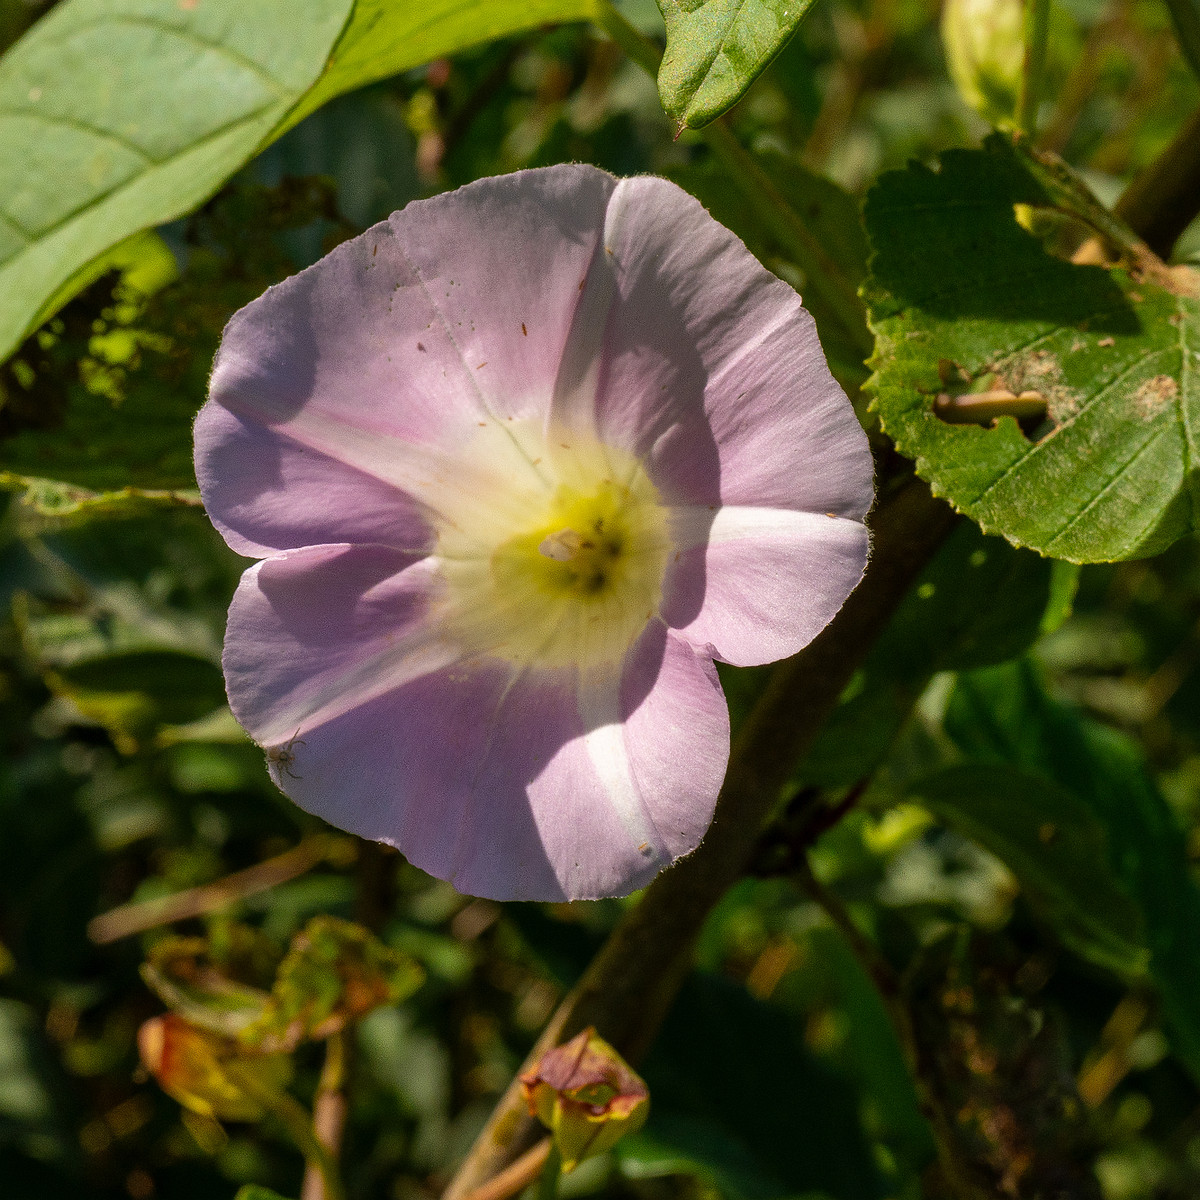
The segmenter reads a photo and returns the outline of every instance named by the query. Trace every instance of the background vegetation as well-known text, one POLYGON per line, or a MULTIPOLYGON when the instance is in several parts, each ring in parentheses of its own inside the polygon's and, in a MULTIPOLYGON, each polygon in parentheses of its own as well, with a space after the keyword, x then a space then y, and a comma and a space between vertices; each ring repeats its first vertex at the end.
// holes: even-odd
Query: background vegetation
MULTIPOLYGON (((1200 303, 1160 260, 1200 262, 1197 9, 1150 0, 1056 0, 1030 45, 1045 47, 1044 72, 1005 68, 983 105, 1002 133, 970 107, 970 65, 951 80, 935 0, 818 0, 801 24, 787 4, 674 6, 661 98, 653 70, 666 28, 651 0, 622 3, 620 18, 588 2, 255 3, 236 49, 271 84, 254 93, 220 42, 231 3, 0 0, 0 329, 0 928, 0 1196, 223 1200, 250 1183, 296 1197, 305 1165, 283 1113, 221 1121, 181 1107, 139 1065, 137 1030, 165 1008, 212 1016, 212 976, 268 987, 283 949, 319 913, 359 922, 394 953, 346 951, 335 979, 368 978, 377 1008, 327 996, 333 1042, 314 1018, 290 1054, 294 1098, 344 1094, 348 1107, 340 1165, 349 1197, 421 1200, 446 1187, 541 1031, 594 1022, 643 1069, 653 1100, 647 1127, 566 1178, 564 1193, 667 1200, 980 1196, 1162 1200, 1200 1195, 1200 574, 1194 533, 1200 303), (875 573, 822 642, 789 666, 723 675, 740 740, 718 828, 695 861, 629 902, 504 906, 460 896, 383 849, 330 834, 283 798, 227 711, 218 662, 225 608, 243 564, 210 528, 193 489, 189 433, 223 324, 239 305, 410 200, 491 174, 567 160, 670 176, 699 196, 812 305, 830 359, 874 437, 881 488, 875 573), (981 391, 1035 392, 1034 414, 951 426, 932 410, 981 391), (133 114, 154 144, 94 150, 98 124, 133 114), (151 14, 194 38, 190 50, 154 34, 151 14), (721 73, 687 61, 716 38, 721 73), (346 1049, 344 1080, 330 1079, 329 1045, 346 1049), (178 914, 153 903, 182 892, 178 914)), ((489 1132, 456 1185, 461 1197, 521 1146, 489 1132)), ((1012 54, 1002 29, 984 40, 997 61, 1012 54)))

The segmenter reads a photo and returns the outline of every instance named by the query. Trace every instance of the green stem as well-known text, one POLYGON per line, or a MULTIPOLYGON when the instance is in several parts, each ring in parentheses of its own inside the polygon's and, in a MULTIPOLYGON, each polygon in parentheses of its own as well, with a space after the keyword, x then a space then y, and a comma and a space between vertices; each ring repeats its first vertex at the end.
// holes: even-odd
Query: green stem
MULTIPOLYGON (((754 213, 807 278, 807 287, 821 296, 865 359, 873 351, 874 340, 867 326, 864 307, 855 288, 755 159, 739 142, 723 117, 698 131, 754 213)), ((626 21, 608 0, 600 0, 594 18, 630 58, 650 74, 656 77, 662 56, 657 46, 626 21)))
POLYGON ((1172 16, 1181 50, 1196 76, 1200 79, 1200 0, 1166 0, 1168 8, 1172 16))
POLYGON ((562 1158, 557 1147, 552 1142, 539 1178, 537 1192, 537 1200, 557 1200, 559 1186, 562 1170, 562 1158))
POLYGON ((314 1134, 310 1116, 306 1109, 287 1093, 262 1093, 258 1098, 280 1122, 307 1162, 319 1172, 324 1188, 324 1200, 346 1200, 335 1161, 314 1134))
POLYGON ((1042 96, 1044 81, 1048 34, 1049 0, 1026 0, 1024 28, 1025 34, 1025 54, 1017 118, 1019 130, 1031 137, 1035 136, 1038 109, 1042 96))

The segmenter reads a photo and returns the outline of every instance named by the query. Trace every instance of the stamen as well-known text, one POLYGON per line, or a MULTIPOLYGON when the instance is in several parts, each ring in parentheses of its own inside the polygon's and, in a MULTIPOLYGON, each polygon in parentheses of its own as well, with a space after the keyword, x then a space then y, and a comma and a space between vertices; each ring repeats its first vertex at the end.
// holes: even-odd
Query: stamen
POLYGON ((538 547, 538 552, 545 557, 558 562, 567 562, 576 557, 583 544, 583 539, 577 531, 568 527, 549 535, 541 541, 538 547))

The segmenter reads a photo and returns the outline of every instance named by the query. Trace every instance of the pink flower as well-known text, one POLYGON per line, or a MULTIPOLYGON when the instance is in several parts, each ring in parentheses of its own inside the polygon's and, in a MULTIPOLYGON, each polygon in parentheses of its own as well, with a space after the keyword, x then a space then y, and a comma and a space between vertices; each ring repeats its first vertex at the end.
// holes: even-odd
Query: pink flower
POLYGON ((574 164, 488 179, 408 207, 244 307, 228 324, 195 432, 197 472, 210 517, 235 551, 261 559, 245 572, 230 609, 223 661, 233 713, 267 752, 275 782, 303 807, 350 831, 397 846, 414 864, 469 893, 501 899, 562 899, 626 894, 698 844, 709 824, 728 756, 728 715, 712 659, 748 666, 790 655, 808 643, 838 610, 864 570, 872 479, 866 439, 823 358, 813 322, 794 291, 767 271, 692 198, 662 178, 618 179, 574 164))

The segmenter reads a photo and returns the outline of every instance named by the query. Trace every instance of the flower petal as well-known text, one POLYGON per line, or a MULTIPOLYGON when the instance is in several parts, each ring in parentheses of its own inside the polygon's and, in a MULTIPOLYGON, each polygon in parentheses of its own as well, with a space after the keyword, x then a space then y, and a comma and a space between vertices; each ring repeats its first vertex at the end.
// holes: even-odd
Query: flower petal
POLYGON ((619 183, 613 176, 592 167, 573 163, 480 180, 454 192, 408 206, 391 221, 410 261, 419 273, 489 410, 499 416, 546 418, 553 387, 589 269, 599 250, 607 203, 619 183))
POLYGON ((582 700, 574 670, 524 672, 495 658, 437 662, 438 643, 413 636, 415 616, 430 603, 421 568, 377 548, 318 547, 266 561, 251 569, 231 609, 232 648, 226 664, 233 710, 258 741, 286 748, 287 759, 272 772, 277 783, 301 806, 348 830, 398 846, 414 864, 471 894, 501 899, 567 899, 623 894, 648 882, 666 862, 696 847, 710 820, 729 750, 726 707, 710 660, 658 624, 632 651, 621 677, 613 676, 582 700), (394 647, 384 633, 390 612, 399 614, 394 647))
MULTIPOLYGON (((318 473, 338 491, 354 493, 356 509, 373 509, 380 494, 356 477, 362 472, 411 493, 433 510, 462 512, 464 500, 506 476, 540 483, 532 456, 507 429, 508 421, 532 416, 542 425, 580 290, 600 237, 605 203, 617 181, 594 168, 560 167, 492 179, 408 207, 267 292, 230 319, 214 368, 208 404, 198 424, 197 473, 209 512, 239 546, 255 554, 277 548, 287 532, 278 519, 279 480, 288 474, 280 460, 319 455, 330 461, 318 473), (242 450, 226 444, 239 431, 210 412, 221 407, 242 418, 241 440, 259 443, 265 455, 231 495, 221 484, 242 450), (484 436, 487 450, 464 465, 460 452, 484 436), (537 246, 539 270, 513 270, 537 246), (336 481, 338 462, 350 467, 346 481, 336 481), (254 435, 254 425, 272 430, 275 440, 254 435)), ((304 545, 302 523, 291 532, 289 546, 304 545)))
POLYGON ((757 665, 792 655, 809 643, 832 619, 862 576, 869 550, 868 530, 861 522, 832 514, 813 514, 774 508, 725 506, 713 511, 707 508, 672 509, 672 533, 676 546, 681 548, 666 585, 663 616, 676 632, 698 646, 708 645, 720 659, 741 666, 757 665))
POLYGON ((335 542, 372 543, 417 551, 431 542, 431 532, 417 504, 397 488, 214 403, 201 408, 195 427, 197 469, 210 517, 232 548, 240 554, 256 557, 303 546, 335 542))
POLYGON ((458 649, 440 640, 436 623, 428 618, 437 600, 438 581, 428 560, 381 547, 334 545, 304 548, 260 561, 244 573, 229 609, 223 664, 232 712, 255 740, 270 748, 304 736, 308 730, 414 678, 443 668, 460 656, 458 649))
POLYGON ((635 452, 669 502, 777 507, 862 518, 872 501, 872 469, 865 435, 824 360, 814 323, 792 288, 762 268, 736 236, 713 220, 696 200, 665 179, 641 177, 620 181, 609 202, 605 228, 605 256, 598 257, 591 271, 612 276, 606 285, 589 279, 588 292, 612 295, 603 327, 592 313, 571 335, 575 355, 586 359, 586 346, 603 357, 594 398, 583 389, 561 390, 556 397, 560 419, 570 427, 591 424, 599 438, 635 452))

